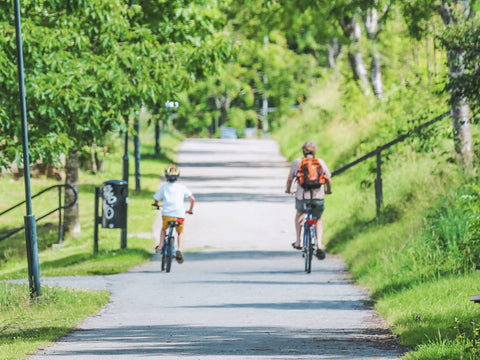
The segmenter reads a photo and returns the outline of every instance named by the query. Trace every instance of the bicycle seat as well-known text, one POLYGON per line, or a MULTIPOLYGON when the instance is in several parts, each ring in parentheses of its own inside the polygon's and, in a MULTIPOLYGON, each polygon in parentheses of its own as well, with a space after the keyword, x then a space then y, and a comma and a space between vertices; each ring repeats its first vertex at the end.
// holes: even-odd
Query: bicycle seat
POLYGON ((169 221, 168 224, 169 226, 173 226, 175 227, 179 225, 180 225, 178 221, 169 221))

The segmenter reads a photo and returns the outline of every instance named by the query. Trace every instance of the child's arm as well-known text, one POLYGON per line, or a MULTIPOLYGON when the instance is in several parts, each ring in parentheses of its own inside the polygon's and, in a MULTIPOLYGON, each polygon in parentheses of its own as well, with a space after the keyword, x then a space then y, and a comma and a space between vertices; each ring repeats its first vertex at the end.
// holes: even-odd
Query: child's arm
POLYGON ((189 210, 185 211, 189 214, 193 214, 193 209, 195 201, 195 197, 192 195, 191 194, 188 198, 190 201, 190 205, 189 210))

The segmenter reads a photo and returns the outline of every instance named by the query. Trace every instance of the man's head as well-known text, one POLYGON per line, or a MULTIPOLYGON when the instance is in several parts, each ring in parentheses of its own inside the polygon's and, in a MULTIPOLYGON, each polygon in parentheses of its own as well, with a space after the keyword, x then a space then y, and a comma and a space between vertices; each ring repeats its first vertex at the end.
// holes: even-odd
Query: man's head
POLYGON ((302 151, 304 156, 310 155, 315 156, 315 155, 317 151, 317 145, 312 141, 306 141, 302 146, 302 151))
POLYGON ((180 175, 180 172, 176 164, 169 164, 165 170, 165 176, 168 182, 173 182, 177 180, 180 175))

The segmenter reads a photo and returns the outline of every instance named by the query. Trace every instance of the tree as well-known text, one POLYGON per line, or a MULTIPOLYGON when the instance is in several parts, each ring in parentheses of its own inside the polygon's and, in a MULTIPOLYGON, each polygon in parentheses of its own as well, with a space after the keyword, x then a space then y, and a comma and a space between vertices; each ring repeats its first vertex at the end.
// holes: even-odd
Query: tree
POLYGON ((453 123, 453 130, 455 150, 462 163, 466 165, 470 164, 473 157, 472 142, 468 98, 461 90, 462 86, 458 81, 464 78, 466 71, 464 60, 466 53, 466 48, 465 39, 462 35, 462 31, 474 15, 473 8, 475 1, 445 0, 436 1, 418 0, 412 0, 402 4, 402 9, 412 35, 418 38, 422 36, 427 28, 426 24, 433 19, 435 14, 439 14, 445 27, 444 31, 446 35, 443 42, 447 53, 447 64, 449 71, 449 83, 448 88, 450 92, 451 115, 453 123))
MULTIPOLYGON (((32 145, 32 160, 52 161, 62 153, 67 153, 67 182, 75 184, 78 172, 78 151, 84 146, 90 146, 94 143, 101 144, 108 133, 128 131, 121 115, 127 116, 140 104, 155 105, 208 72, 214 70, 227 54, 228 48, 215 31, 218 14, 211 6, 215 2, 177 1, 145 1, 130 8, 125 1, 115 0, 106 2, 99 0, 68 2, 58 0, 28 1, 23 6, 25 58, 28 114, 32 145)), ((13 17, 2 12, 0 16, 0 45, 4 51, 0 54, 0 63, 7 65, 0 72, 0 87, 6 91, 0 103, 0 148, 2 165, 18 158, 21 151, 18 133, 14 123, 17 92, 14 82, 15 46, 13 36, 13 17)), ((66 216, 66 231, 78 228, 78 210, 66 216)), ((5 0, 1 0, 2 9, 9 9, 5 0)))

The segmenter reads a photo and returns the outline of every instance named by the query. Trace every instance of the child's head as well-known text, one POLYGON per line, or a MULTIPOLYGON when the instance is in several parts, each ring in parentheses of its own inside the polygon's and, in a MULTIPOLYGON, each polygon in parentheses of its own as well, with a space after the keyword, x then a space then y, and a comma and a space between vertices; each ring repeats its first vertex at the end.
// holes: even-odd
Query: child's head
POLYGON ((173 182, 177 180, 180 175, 180 172, 178 168, 175 164, 169 164, 165 170, 165 176, 168 182, 173 182))

